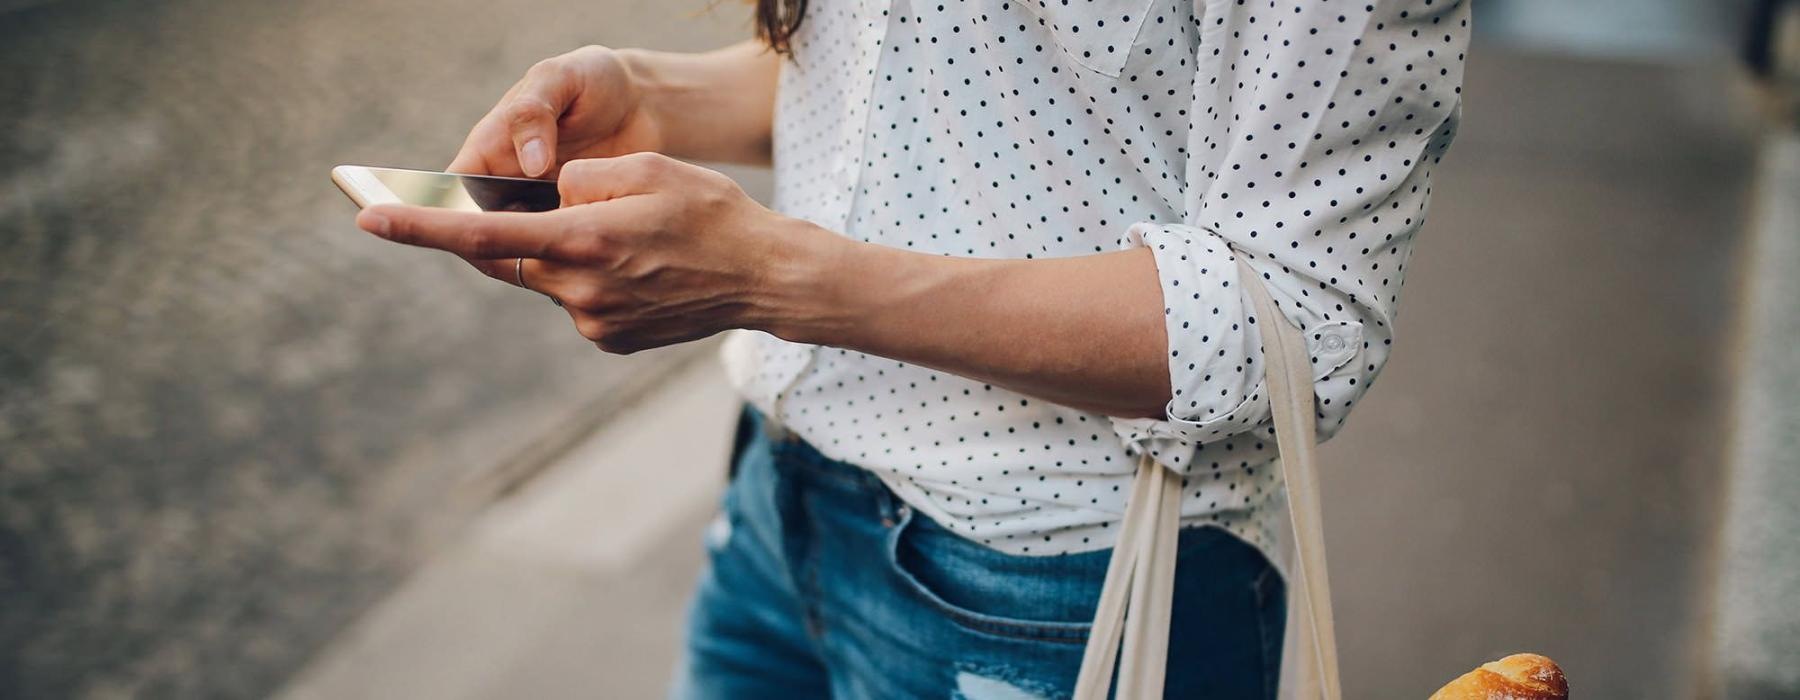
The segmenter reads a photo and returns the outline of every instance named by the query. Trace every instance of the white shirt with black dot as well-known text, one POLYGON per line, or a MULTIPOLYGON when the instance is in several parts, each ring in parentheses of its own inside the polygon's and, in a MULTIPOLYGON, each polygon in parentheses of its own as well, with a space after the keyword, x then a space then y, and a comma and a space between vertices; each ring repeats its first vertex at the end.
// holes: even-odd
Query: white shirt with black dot
POLYGON ((1183 517, 1188 524, 1217 524, 1267 551, 1280 496, 1259 336, 1233 255, 1247 255, 1284 311, 1310 341, 1321 435, 1334 434, 1386 361, 1402 278, 1431 193, 1431 175, 1457 129, 1469 18, 1469 0, 1024 0, 813 0, 781 75, 775 132, 776 208, 864 241, 942 255, 1011 258, 1078 256, 1143 245, 1153 249, 1164 296, 1173 397, 1162 420, 1118 419, 1076 410, 953 375, 857 352, 789 343, 761 333, 735 332, 724 354, 740 394, 827 455, 870 469, 916 509, 975 541, 1012 553, 1045 555, 1110 547, 1139 452, 1184 475, 1183 517))

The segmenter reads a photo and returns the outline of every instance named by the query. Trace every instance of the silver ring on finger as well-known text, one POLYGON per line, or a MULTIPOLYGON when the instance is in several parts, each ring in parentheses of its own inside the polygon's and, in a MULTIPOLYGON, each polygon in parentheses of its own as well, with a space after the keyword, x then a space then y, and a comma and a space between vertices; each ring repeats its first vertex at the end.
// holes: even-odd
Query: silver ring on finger
MULTIPOLYGON (((535 291, 525 281, 523 273, 523 257, 515 258, 515 279, 518 286, 526 290, 535 291)), ((552 295, 546 294, 538 292, 553 302, 553 304, 560 308, 563 304, 560 299, 552 295)))

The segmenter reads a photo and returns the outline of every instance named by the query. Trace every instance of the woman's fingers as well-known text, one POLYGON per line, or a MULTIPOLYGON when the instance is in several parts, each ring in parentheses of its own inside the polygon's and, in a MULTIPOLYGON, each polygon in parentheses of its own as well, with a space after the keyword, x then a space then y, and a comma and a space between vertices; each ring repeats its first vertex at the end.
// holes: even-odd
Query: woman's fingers
POLYGON ((570 252, 567 217, 557 215, 561 212, 527 213, 505 212, 478 212, 400 205, 380 205, 363 210, 357 217, 357 225, 364 230, 395 242, 444 250, 468 259, 487 259, 517 257, 536 258, 561 257, 570 252))
POLYGON ((584 280, 581 268, 531 258, 469 259, 470 264, 487 276, 519 287, 522 278, 524 288, 555 299, 569 316, 577 332, 603 350, 610 352, 627 351, 621 342, 624 337, 618 326, 603 319, 602 296, 591 280, 584 280))
POLYGON ((568 302, 571 297, 580 297, 572 293, 574 279, 568 274, 569 268, 537 259, 520 257, 495 259, 468 259, 470 264, 485 275, 502 282, 544 295, 555 301, 557 305, 575 315, 580 307, 568 302))
POLYGON ((558 187, 563 206, 605 201, 637 194, 651 193, 664 189, 670 181, 699 168, 659 153, 641 152, 616 157, 575 160, 566 164, 558 180, 558 187))
POLYGON ((538 259, 523 257, 488 259, 468 259, 469 264, 489 277, 514 286, 518 286, 562 300, 577 281, 573 272, 574 268, 538 259))
POLYGON ((495 115, 482 120, 471 132, 466 142, 446 169, 448 172, 475 175, 489 175, 511 177, 523 177, 525 173, 518 163, 508 135, 504 126, 495 115))
POLYGON ((487 114, 483 116, 471 130, 455 157, 447 168, 448 172, 468 174, 519 177, 525 174, 518 162, 507 126, 503 120, 502 111, 520 90, 521 81, 510 88, 487 114))
POLYGON ((493 279, 518 287, 520 275, 515 273, 523 271, 522 266, 536 266, 536 261, 532 259, 520 258, 499 258, 495 259, 464 259, 474 268, 493 279), (523 265, 518 261, 524 261, 523 265))
POLYGON ((475 127, 466 143, 446 169, 448 172, 475 175, 489 175, 509 177, 524 177, 525 172, 519 164, 504 125, 495 118, 491 120, 485 119, 475 127))
POLYGON ((541 61, 532 67, 518 86, 516 93, 507 100, 501 115, 506 126, 519 164, 526 176, 537 177, 549 172, 553 166, 558 142, 557 124, 559 119, 574 101, 580 91, 581 83, 576 66, 566 57, 556 57, 541 61))

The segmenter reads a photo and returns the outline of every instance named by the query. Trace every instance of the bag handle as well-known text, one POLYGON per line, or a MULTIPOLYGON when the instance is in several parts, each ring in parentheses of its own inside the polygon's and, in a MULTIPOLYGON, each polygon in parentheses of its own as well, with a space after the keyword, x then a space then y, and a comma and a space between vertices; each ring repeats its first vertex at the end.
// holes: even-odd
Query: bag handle
POLYGON ((1248 287, 1262 324, 1266 375, 1278 449, 1296 547, 1294 568, 1305 618, 1305 644, 1299 645, 1304 666, 1296 666, 1299 684, 1295 697, 1341 699, 1334 617, 1332 613, 1316 455, 1316 423, 1310 355, 1298 329, 1280 311, 1256 272, 1239 252, 1240 281, 1248 287))
MULTIPOLYGON (((1237 253, 1240 281, 1249 291, 1263 334, 1265 377, 1297 554, 1293 567, 1298 590, 1291 591, 1289 613, 1302 615, 1301 634, 1295 635, 1291 624, 1284 666, 1294 670, 1282 696, 1341 700, 1334 626, 1330 600, 1316 459, 1316 431, 1310 357, 1299 330, 1281 312, 1242 252, 1237 253)), ((1119 668, 1117 699, 1161 698, 1164 686, 1179 516, 1180 478, 1144 454, 1139 461, 1121 530, 1111 558, 1074 693, 1075 700, 1104 700, 1112 683, 1114 665, 1122 640, 1125 654, 1119 668)))

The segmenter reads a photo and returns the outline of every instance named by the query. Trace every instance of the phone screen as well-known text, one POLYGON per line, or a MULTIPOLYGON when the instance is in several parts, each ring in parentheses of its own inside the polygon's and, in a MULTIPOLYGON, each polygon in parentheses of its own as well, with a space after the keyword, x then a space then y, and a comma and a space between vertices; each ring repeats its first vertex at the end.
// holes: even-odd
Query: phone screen
POLYGON ((555 181, 468 175, 371 167, 366 170, 404 203, 420 206, 469 210, 531 212, 554 210, 561 204, 559 192, 555 181))

